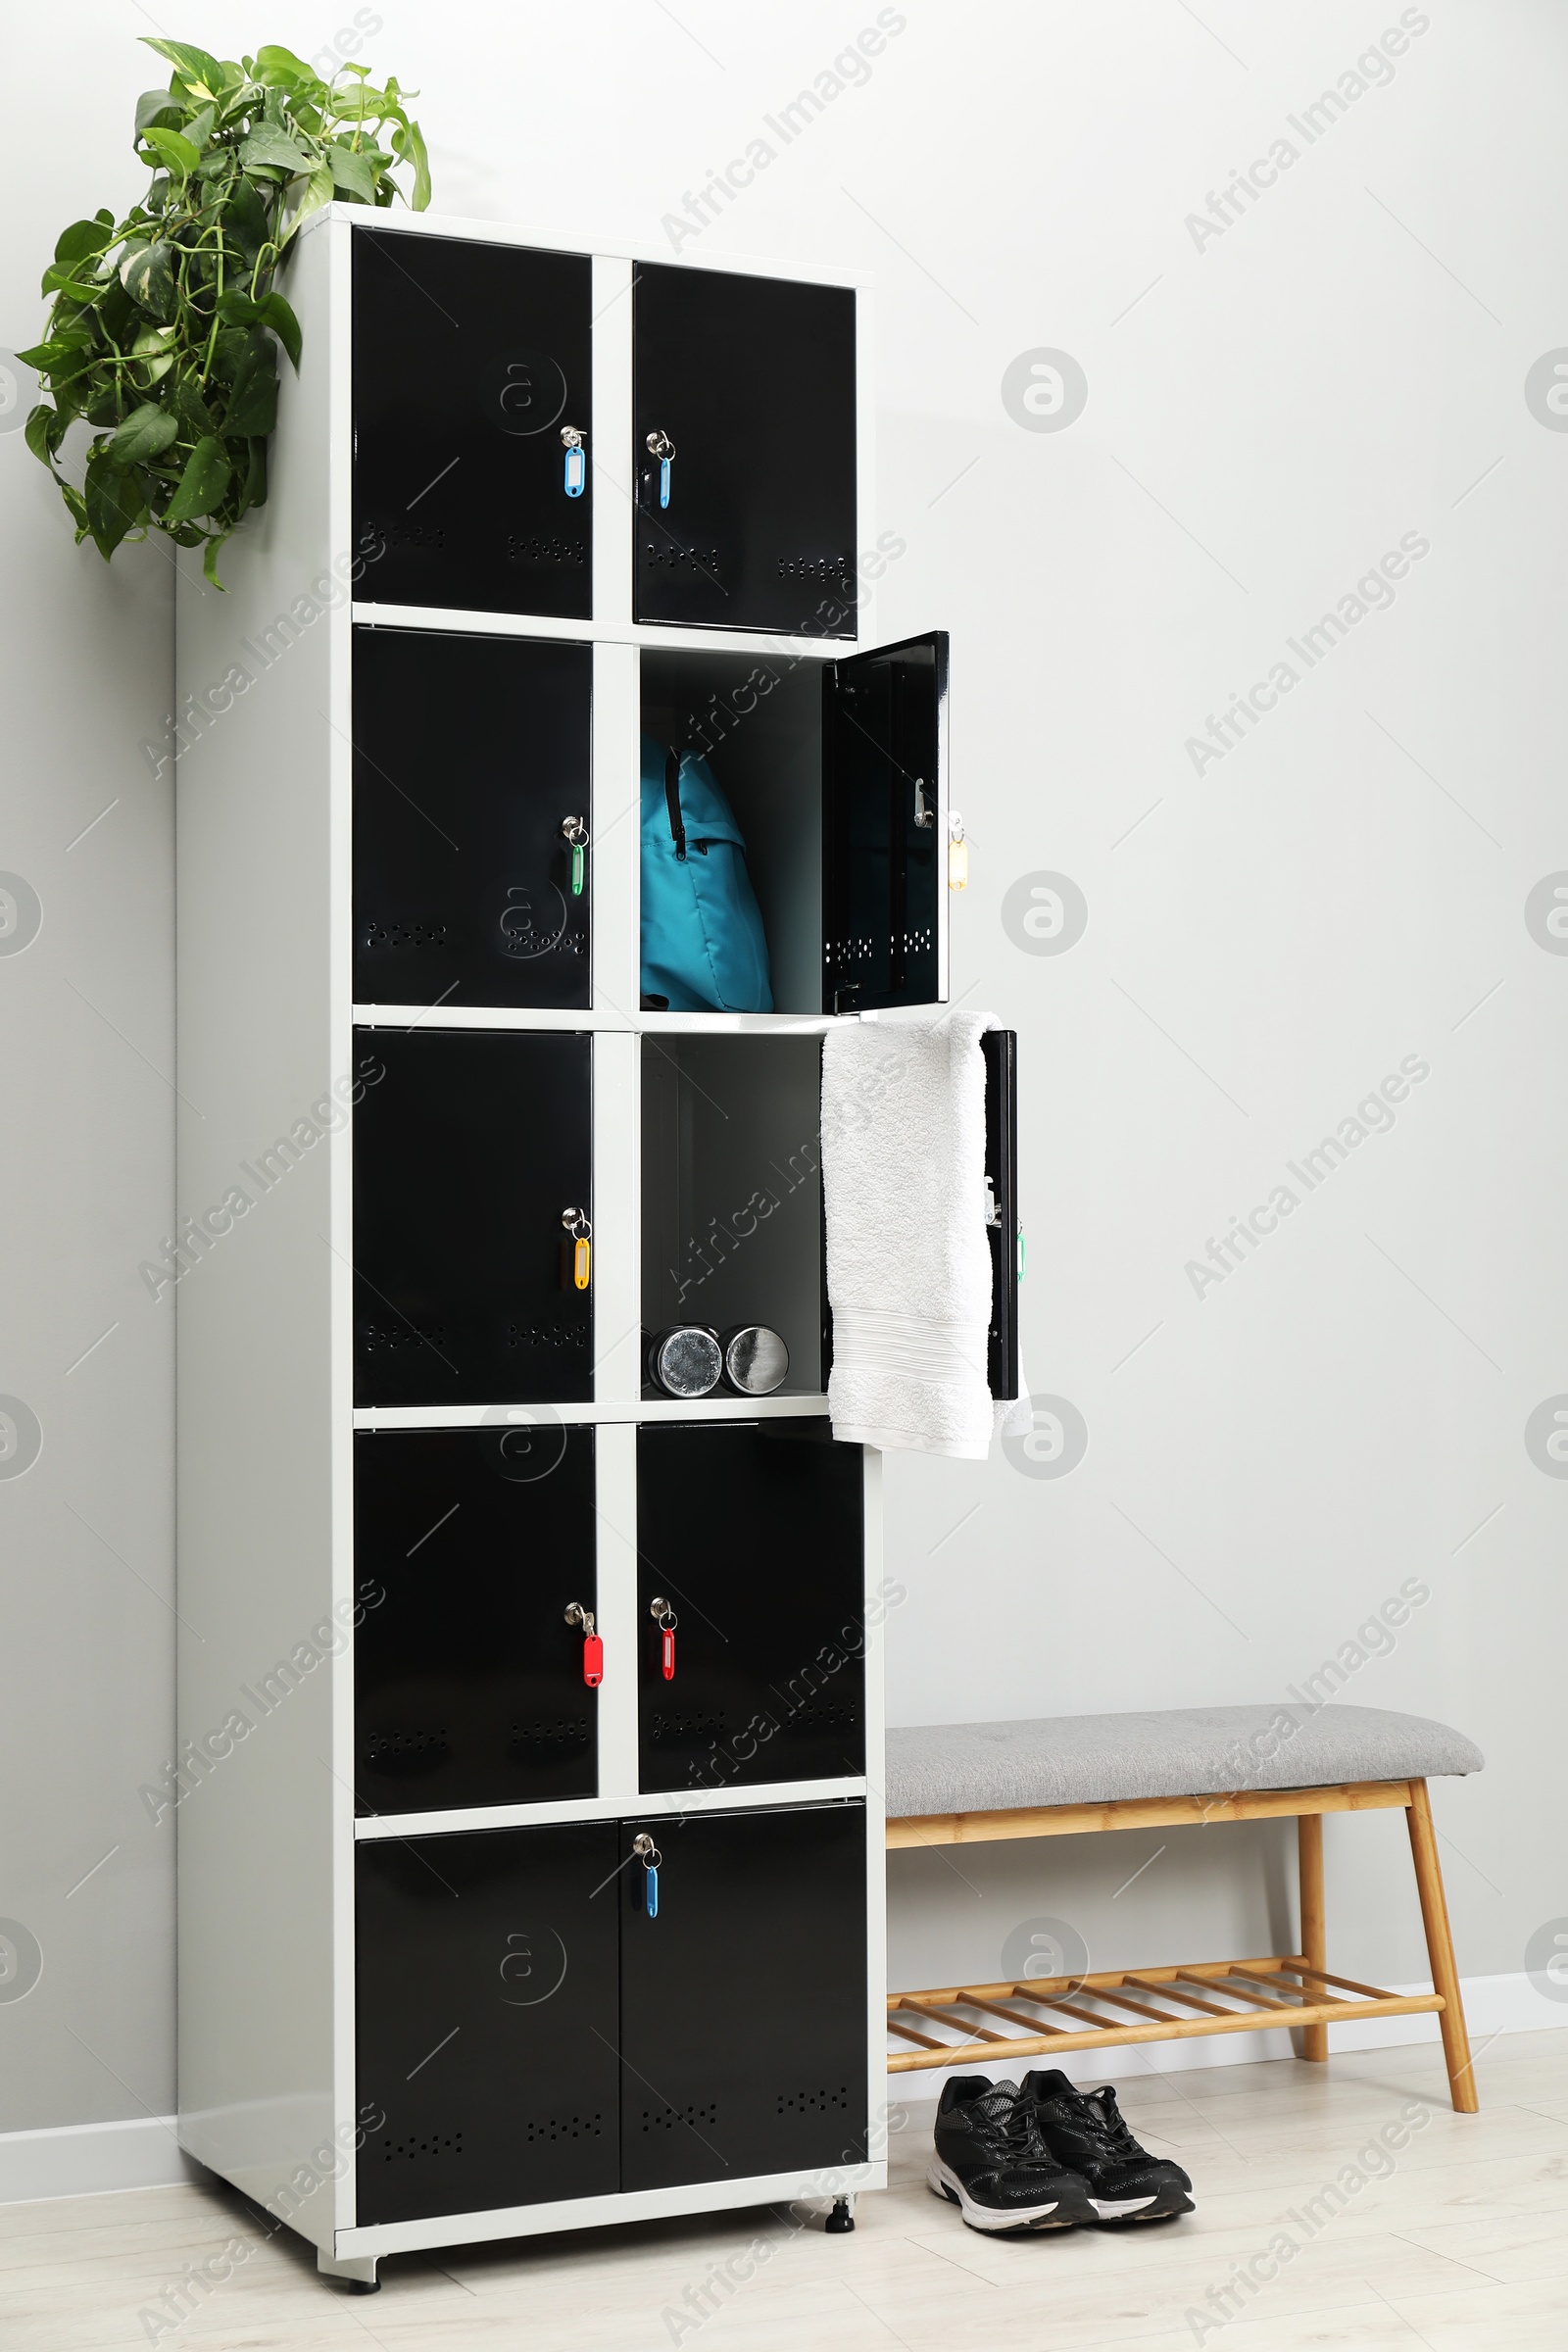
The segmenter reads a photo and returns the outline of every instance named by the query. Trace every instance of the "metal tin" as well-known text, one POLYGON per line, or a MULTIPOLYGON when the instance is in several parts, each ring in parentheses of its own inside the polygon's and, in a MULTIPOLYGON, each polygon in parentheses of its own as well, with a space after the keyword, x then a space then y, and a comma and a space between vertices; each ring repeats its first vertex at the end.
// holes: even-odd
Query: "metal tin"
POLYGON ((725 1365, 718 1339, 710 1328, 678 1325, 659 1334, 648 1350, 651 1380, 665 1394, 678 1398, 693 1398, 710 1394, 718 1385, 725 1365))
POLYGON ((730 1386, 745 1396, 764 1396, 779 1390, 787 1376, 790 1358, 786 1345, 778 1332, 764 1326, 743 1326, 726 1331, 722 1340, 724 1372, 730 1386))

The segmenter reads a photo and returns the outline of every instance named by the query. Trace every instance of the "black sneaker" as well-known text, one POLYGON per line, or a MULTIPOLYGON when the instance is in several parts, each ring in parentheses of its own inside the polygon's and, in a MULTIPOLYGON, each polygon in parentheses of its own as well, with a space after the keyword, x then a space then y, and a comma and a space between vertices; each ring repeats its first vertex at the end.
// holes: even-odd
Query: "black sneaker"
POLYGON ((1040 2134, 1052 2157, 1082 2175, 1097 2217, 1102 2220, 1154 2220, 1193 2211, 1191 2179, 1177 2163, 1152 2157, 1137 2142, 1119 2111, 1114 2090, 1108 2086, 1089 2093, 1080 2092, 1060 2070, 1033 2071, 1025 2078, 1019 2094, 1031 2102, 1040 2134))
POLYGON ((976 2077, 952 2078, 943 2089, 934 2131, 934 2151, 925 2177, 931 2191, 958 2207, 967 2226, 990 2232, 1064 2228, 1097 2220, 1084 2180, 1055 2161, 1041 2138, 1032 2103, 1012 2083, 976 2077))

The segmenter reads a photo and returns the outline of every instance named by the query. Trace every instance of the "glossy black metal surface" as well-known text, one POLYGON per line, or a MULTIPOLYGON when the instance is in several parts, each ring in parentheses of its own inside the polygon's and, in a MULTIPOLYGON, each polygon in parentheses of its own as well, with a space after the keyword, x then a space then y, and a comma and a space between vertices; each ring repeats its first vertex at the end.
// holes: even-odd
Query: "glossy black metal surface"
POLYGON ((627 1855, 639 1830, 653 1837, 661 1854, 658 1917, 646 1916, 643 1867, 633 1859, 621 1872, 621 2186, 640 2189, 864 2161, 866 2136, 865 1808, 856 1803, 654 1819, 621 1825, 619 1855, 627 1855))
POLYGON ((355 1576, 364 1610, 355 1641, 355 1809, 367 1815, 596 1795, 598 1693, 583 1683, 581 1634, 564 1620, 569 1602, 596 1611, 595 1433, 549 1418, 527 1425, 418 1432, 359 1432, 355 1439, 355 1576))
POLYGON ((826 1421, 812 1418, 756 1424, 650 1425, 638 1432, 639 1763, 643 1790, 718 1788, 859 1774, 865 1769, 863 1642, 863 1457, 860 1447, 832 1443, 826 1421), (659 1626, 650 1611, 654 1597, 669 1599, 678 1616, 673 1680, 663 1680, 659 1626))
POLYGON ((609 2192, 617 2187, 617 1923, 613 1877, 622 1846, 613 1823, 492 1831, 357 1845, 357 2099, 359 2114, 378 2119, 358 2156, 358 2220, 364 2225, 609 2192))
POLYGON ((993 1310, 988 1336, 988 1382, 994 1399, 1015 1399, 1018 1388, 1018 1238, 1016 1032, 995 1029, 982 1036, 981 1047, 986 1068, 986 1171, 997 1217, 987 1228, 993 1274, 993 1310))
POLYGON ((563 1208, 580 1206, 591 1216, 591 1039, 586 1035, 528 1032, 356 1030, 356 1058, 369 1055, 384 1074, 363 1095, 354 1123, 355 1400, 357 1405, 585 1400, 592 1393, 593 1292, 571 1288, 570 1251, 564 1247, 563 1208))
POLYGON ((591 455, 591 263, 587 258, 356 225, 353 247, 354 546, 367 564, 356 593, 372 601, 588 618, 592 610, 592 466, 580 497, 567 497, 563 426, 583 431, 591 455))
POLYGON ((634 468, 637 486, 634 613, 641 620, 854 638, 856 627, 856 335, 854 291, 674 266, 639 265, 634 289, 634 468), (646 445, 650 433, 665 433, 674 445, 668 508, 659 506, 660 466, 646 445))
POLYGON ((939 631, 830 663, 823 680, 823 1010, 832 1012, 936 1002, 939 984, 938 910, 947 852, 937 808, 944 763, 948 669, 948 633, 939 631))
POLYGON ((590 647, 489 636, 361 628, 353 633, 354 994, 360 1004, 586 1007, 590 1002, 590 913, 593 876, 590 741, 593 656, 590 647), (578 895, 572 893, 572 853, 563 825, 581 818, 591 835, 578 895))

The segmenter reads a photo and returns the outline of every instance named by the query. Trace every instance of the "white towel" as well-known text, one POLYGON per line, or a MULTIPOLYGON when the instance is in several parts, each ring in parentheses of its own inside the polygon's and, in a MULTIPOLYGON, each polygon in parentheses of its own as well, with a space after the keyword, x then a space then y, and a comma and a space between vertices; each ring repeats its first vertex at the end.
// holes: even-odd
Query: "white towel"
POLYGON ((965 1459, 986 1458, 996 1418, 986 1374, 993 1279, 985 1219, 985 1065, 979 1040, 995 1019, 986 1013, 947 1013, 919 1018, 835 1024, 823 1040, 822 1151, 828 1294, 833 1325, 833 1357, 827 1393, 834 1435, 839 1440, 965 1459))

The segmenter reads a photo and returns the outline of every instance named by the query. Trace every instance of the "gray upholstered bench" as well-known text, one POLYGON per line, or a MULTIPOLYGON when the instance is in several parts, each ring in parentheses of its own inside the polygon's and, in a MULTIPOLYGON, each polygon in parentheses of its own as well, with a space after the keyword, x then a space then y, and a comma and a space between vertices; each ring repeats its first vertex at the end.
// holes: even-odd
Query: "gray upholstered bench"
POLYGON ((1424 1718, 1356 1706, 1279 1704, 891 1730, 887 1733, 887 1845, 893 1848, 1294 1816, 1298 1818, 1301 1951, 1294 1954, 937 1988, 889 1995, 890 2069, 897 2072, 1131 2042, 1298 2026, 1307 2059, 1327 2059, 1329 2024, 1363 2018, 1437 2011, 1454 2109, 1473 2113, 1478 2106, 1427 1787, 1430 1777, 1479 1771, 1485 1758, 1462 1734, 1424 1718), (1323 1892, 1322 1815, 1392 1807, 1405 1810, 1434 1984, 1432 1993, 1395 1995, 1327 1972, 1323 1892))

